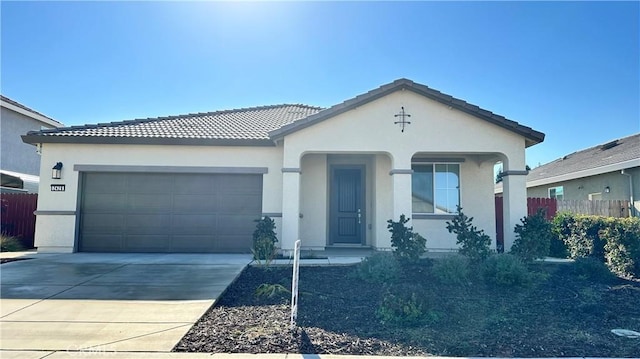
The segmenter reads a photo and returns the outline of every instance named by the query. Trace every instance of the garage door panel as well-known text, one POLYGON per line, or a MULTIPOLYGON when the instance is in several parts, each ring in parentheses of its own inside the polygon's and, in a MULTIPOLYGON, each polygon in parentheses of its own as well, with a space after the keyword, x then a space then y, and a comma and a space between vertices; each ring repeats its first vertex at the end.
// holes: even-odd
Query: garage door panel
POLYGON ((224 235, 231 235, 235 234, 242 235, 247 235, 251 236, 255 228, 256 223, 254 221, 259 218, 249 215, 245 215, 241 216, 237 215, 226 215, 222 214, 218 216, 217 229, 217 234, 224 235))
POLYGON ((215 184, 217 181, 215 177, 208 175, 178 175, 173 185, 174 186, 173 193, 180 194, 193 194, 212 195, 216 193, 216 186, 215 184))
POLYGON ((136 252, 166 252, 170 250, 170 237, 168 234, 162 235, 134 235, 128 234, 125 239, 125 251, 136 252))
POLYGON ((84 193, 126 193, 127 178, 117 173, 85 173, 83 188, 84 193))
POLYGON ((196 235, 180 234, 173 236, 172 245, 172 251, 177 252, 211 252, 215 251, 215 239, 213 235, 196 235))
POLYGON ((89 195, 85 194, 86 199, 85 199, 83 207, 84 211, 89 212, 121 212, 126 208, 127 204, 127 196, 124 194, 93 194, 89 195))
POLYGON ((139 214, 135 215, 131 215, 127 216, 126 233, 133 234, 168 234, 171 230, 171 220, 172 216, 169 214, 139 214))
POLYGON ((190 213, 209 213, 217 211, 219 199, 216 195, 192 195, 178 194, 174 196, 174 203, 173 208, 175 212, 190 213))
POLYGON ((120 214, 86 214, 82 217, 84 232, 87 233, 121 234, 124 229, 126 224, 126 219, 124 215, 120 214))
POLYGON ((235 195, 227 194, 229 195, 219 195, 219 202, 223 204, 220 210, 221 212, 230 213, 256 213, 261 212, 261 201, 257 201, 254 195, 235 194, 235 195))
POLYGON ((124 241, 124 237, 122 235, 110 234, 101 234, 87 233, 83 235, 83 236, 80 248, 81 251, 111 252, 117 252, 121 251, 122 245, 124 241))
POLYGON ((187 214, 183 215, 174 215, 172 219, 172 226, 174 235, 187 234, 199 234, 210 235, 217 230, 216 222, 217 220, 217 215, 213 214, 200 214, 196 215, 192 214, 187 214))
POLYGON ((170 193, 175 180, 174 176, 166 174, 142 173, 140 174, 130 174, 128 181, 128 192, 131 193, 149 194, 166 193, 170 193))
POLYGON ((262 175, 222 174, 111 173, 83 174, 83 185, 81 211, 80 249, 84 251, 119 252, 240 252, 249 253, 253 234, 256 225, 255 220, 260 218, 262 209, 262 175))
POLYGON ((217 193, 232 193, 255 194, 262 191, 262 176, 258 175, 220 175, 219 180, 216 184, 219 192, 217 193))
POLYGON ((167 212, 171 212, 172 208, 172 196, 169 194, 130 194, 127 200, 127 209, 129 212, 134 211, 149 211, 161 213, 167 212))

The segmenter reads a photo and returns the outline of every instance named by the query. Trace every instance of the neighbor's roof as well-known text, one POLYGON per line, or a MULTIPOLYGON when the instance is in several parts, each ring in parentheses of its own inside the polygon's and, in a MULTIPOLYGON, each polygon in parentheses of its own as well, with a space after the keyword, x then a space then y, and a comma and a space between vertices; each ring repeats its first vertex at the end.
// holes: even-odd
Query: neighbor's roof
POLYGON ((67 143, 154 143, 171 144, 254 145, 273 145, 273 141, 268 137, 269 132, 300 119, 319 112, 321 108, 298 104, 276 105, 173 116, 79 126, 75 126, 53 130, 33 131, 22 137, 24 141, 30 143, 50 142, 67 143))
POLYGON ((532 187, 596 175, 624 169, 634 167, 640 166, 640 133, 623 138, 615 140, 583 150, 575 152, 531 170, 527 177, 527 187, 532 187))
POLYGON ((63 124, 51 118, 28 107, 3 95, 0 95, 0 102, 1 106, 35 119, 39 121, 54 127, 63 127, 63 124))
POLYGON ((409 90, 519 134, 525 138, 527 147, 544 141, 544 134, 466 102, 406 79, 400 79, 393 82, 326 109, 304 105, 278 105, 165 117, 141 119, 129 121, 69 127, 53 130, 35 131, 23 136, 23 141, 29 143, 59 142, 64 143, 98 143, 175 144, 252 145, 273 145, 275 141, 289 134, 385 96, 399 90, 409 90))

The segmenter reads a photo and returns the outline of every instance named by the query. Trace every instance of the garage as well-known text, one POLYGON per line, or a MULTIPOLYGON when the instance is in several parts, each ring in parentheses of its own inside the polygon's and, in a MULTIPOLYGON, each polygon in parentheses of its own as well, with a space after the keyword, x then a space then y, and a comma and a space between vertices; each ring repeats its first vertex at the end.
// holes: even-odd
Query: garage
POLYGON ((138 252, 245 253, 250 251, 255 221, 262 216, 262 174, 160 173, 112 173, 86 172, 81 177, 80 229, 77 250, 85 252, 138 252))

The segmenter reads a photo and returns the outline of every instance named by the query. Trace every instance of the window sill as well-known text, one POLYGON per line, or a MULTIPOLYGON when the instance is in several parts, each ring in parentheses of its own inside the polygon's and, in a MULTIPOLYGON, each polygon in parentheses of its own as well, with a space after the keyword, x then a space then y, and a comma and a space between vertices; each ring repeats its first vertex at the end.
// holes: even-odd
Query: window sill
POLYGON ((442 219, 450 220, 454 218, 456 214, 418 214, 414 213, 413 215, 412 213, 412 219, 425 219, 444 220, 442 219))

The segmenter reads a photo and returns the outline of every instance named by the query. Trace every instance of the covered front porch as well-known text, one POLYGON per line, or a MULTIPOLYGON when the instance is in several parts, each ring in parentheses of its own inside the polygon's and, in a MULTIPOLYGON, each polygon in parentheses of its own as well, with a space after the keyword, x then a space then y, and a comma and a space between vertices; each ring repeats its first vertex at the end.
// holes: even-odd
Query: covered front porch
MULTIPOLYGON (((370 248, 376 250, 391 250, 391 244, 387 224, 388 219, 398 220, 402 214, 412 219, 408 225, 427 239, 427 247, 430 252, 449 252, 457 250, 456 238, 446 230, 446 222, 452 220, 459 204, 467 215, 474 217, 474 224, 492 237, 494 250, 496 246, 495 204, 493 198, 494 166, 497 161, 507 162, 501 153, 449 153, 423 151, 405 155, 383 152, 310 152, 301 154, 298 166, 283 168, 283 199, 281 247, 285 253, 293 249, 294 241, 300 238, 304 251, 322 251, 334 248, 370 248)), ((521 192, 517 187, 509 186, 513 200, 520 191, 524 206, 518 208, 519 202, 507 201, 504 208, 505 218, 520 218, 526 214, 526 204, 523 185, 521 192), (525 213, 515 217, 508 213, 525 213)), ((505 219, 505 228, 513 228, 514 224, 505 219)), ((508 238, 505 242, 511 243, 514 238, 508 238)), ((511 235, 512 229, 504 232, 511 235)))

